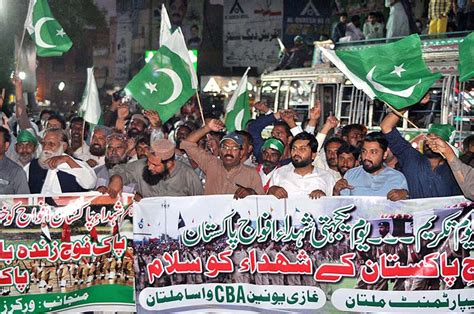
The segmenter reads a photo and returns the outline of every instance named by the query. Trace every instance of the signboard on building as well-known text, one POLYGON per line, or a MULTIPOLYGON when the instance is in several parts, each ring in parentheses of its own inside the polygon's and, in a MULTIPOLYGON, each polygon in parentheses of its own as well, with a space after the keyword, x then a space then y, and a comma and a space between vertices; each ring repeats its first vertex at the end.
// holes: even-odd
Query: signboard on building
POLYGON ((312 44, 314 41, 319 40, 321 35, 325 35, 330 36, 331 30, 331 7, 329 6, 327 1, 319 0, 312 0, 296 1, 286 0, 284 3, 284 12, 283 25, 284 35, 282 39, 286 47, 290 49, 293 45, 293 38, 298 35, 302 36, 306 44, 312 44))
POLYGON ((223 51, 223 65, 226 67, 244 67, 248 66, 257 67, 261 70, 278 64, 278 54, 279 50, 277 39, 282 33, 283 1, 244 0, 224 0, 223 51))

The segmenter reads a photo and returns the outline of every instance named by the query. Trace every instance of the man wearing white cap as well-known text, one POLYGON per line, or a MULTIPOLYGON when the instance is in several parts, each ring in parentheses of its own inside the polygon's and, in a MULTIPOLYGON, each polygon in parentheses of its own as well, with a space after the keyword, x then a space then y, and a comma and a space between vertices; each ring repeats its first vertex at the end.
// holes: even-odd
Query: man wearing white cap
POLYGON ((114 175, 110 178, 109 189, 109 194, 114 196, 121 191, 124 184, 135 183, 137 194, 142 197, 171 196, 186 196, 201 195, 203 192, 202 184, 192 168, 175 159, 175 145, 166 139, 161 139, 151 143, 151 150, 146 159, 142 159, 126 164, 116 166, 110 171, 114 175))

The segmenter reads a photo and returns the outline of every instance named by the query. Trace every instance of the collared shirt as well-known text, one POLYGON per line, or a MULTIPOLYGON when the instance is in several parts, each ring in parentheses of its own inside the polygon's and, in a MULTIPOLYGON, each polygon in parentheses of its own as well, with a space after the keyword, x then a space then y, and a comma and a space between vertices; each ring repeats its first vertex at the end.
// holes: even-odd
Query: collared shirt
POLYGON ((332 196, 333 188, 335 184, 335 178, 326 170, 314 167, 312 173, 302 176, 296 173, 295 172, 295 168, 292 163, 277 169, 273 175, 270 186, 279 186, 284 188, 287 192, 289 196, 296 195, 308 195, 315 190, 321 190, 328 196, 332 196))
POLYGON ((206 175, 205 195, 222 194, 234 194, 239 187, 239 185, 244 187, 253 189, 258 194, 264 194, 263 187, 259 176, 255 169, 241 164, 234 168, 228 171, 224 166, 222 160, 200 148, 197 144, 185 140, 181 142, 181 146, 186 152, 198 165, 206 175))
POLYGON ((77 168, 72 168, 66 163, 62 163, 57 166, 56 169, 51 169, 47 172, 41 192, 43 194, 57 194, 62 193, 62 189, 57 175, 58 171, 62 171, 71 175, 75 177, 76 182, 84 189, 93 189, 95 186, 97 177, 93 169, 85 162, 80 160, 74 159, 74 161, 81 167, 77 168))
POLYGON ((109 173, 112 175, 116 174, 122 177, 124 186, 132 183, 136 184, 136 190, 144 197, 171 196, 188 196, 201 195, 203 191, 201 182, 194 172, 192 168, 179 161, 175 161, 175 166, 168 177, 162 180, 155 185, 151 185, 146 182, 145 181, 142 176, 144 167, 147 167, 147 159, 140 159, 134 162, 115 166, 109 173))
POLYGON ((428 17, 430 20, 439 19, 442 15, 447 16, 451 8, 451 0, 431 0, 429 4, 429 8, 428 17))
POLYGON ((85 142, 83 142, 82 146, 77 149, 73 152, 73 157, 79 159, 83 161, 87 161, 87 160, 91 159, 92 156, 89 151, 89 145, 85 142))
POLYGON ((411 146, 411 144, 404 139, 395 127, 391 132, 384 134, 389 144, 389 148, 398 159, 401 171, 405 175, 410 193, 410 198, 423 198, 462 195, 461 191, 454 177, 452 172, 447 163, 442 163, 433 170, 429 159, 417 150, 411 146))
POLYGON ((29 194, 30 192, 26 175, 23 169, 8 157, 4 156, 0 161, 0 194, 29 194))
POLYGON ((344 177, 348 182, 349 185, 353 186, 353 189, 345 189, 341 190, 341 196, 386 196, 392 189, 403 189, 408 190, 407 182, 404 175, 400 172, 386 166, 381 172, 376 175, 373 175, 365 171, 362 166, 358 166, 347 171, 344 177))

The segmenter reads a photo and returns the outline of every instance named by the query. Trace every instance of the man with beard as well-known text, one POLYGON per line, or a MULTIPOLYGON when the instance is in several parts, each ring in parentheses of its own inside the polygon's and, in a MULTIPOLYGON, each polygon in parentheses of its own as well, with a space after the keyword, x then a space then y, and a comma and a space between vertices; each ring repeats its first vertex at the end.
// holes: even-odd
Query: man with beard
POLYGON ((359 165, 359 149, 344 142, 344 144, 338 148, 337 153, 337 169, 341 176, 345 175, 347 171, 359 165))
POLYGON ((402 173, 384 165, 384 161, 387 156, 388 143, 381 132, 372 132, 365 137, 361 152, 362 166, 353 168, 347 171, 343 178, 337 182, 334 188, 334 195, 350 196, 387 196, 388 200, 396 201, 408 198, 408 189, 406 179, 402 173))
POLYGON ((133 114, 131 118, 129 125, 128 124, 127 134, 129 138, 136 138, 145 134, 146 129, 148 125, 148 120, 141 114, 133 114))
POLYGON ((53 194, 57 194, 69 192, 81 192, 89 190, 95 187, 96 181, 96 175, 92 169, 87 164, 64 153, 68 148, 68 140, 67 133, 62 129, 52 128, 46 130, 44 137, 41 143, 42 147, 42 151, 38 159, 33 159, 30 164, 28 184, 32 193, 53 194))
POLYGON ((28 189, 26 174, 21 167, 6 156, 5 154, 9 147, 11 142, 11 137, 9 131, 5 127, 0 126, 0 134, 1 132, 0 141, 0 194, 29 194, 30 192, 29 187, 28 189))
POLYGON ((178 126, 175 132, 174 137, 176 145, 176 160, 179 160, 189 165, 190 165, 189 157, 186 154, 185 150, 180 148, 180 146, 181 142, 187 138, 187 137, 192 131, 190 127, 184 124, 179 126, 178 126))
MULTIPOLYGON (((449 166, 440 154, 434 152, 426 143, 426 138, 423 143, 423 154, 411 146, 411 144, 403 138, 396 128, 399 118, 396 114, 392 112, 385 117, 381 124, 381 129, 385 136, 388 142, 388 146, 397 158, 402 172, 405 175, 410 193, 410 198, 423 198, 461 195, 462 193, 449 166)), ((428 131, 428 136, 432 135, 449 142, 454 130, 453 126, 445 124, 433 124, 428 131)))
POLYGON ((150 150, 150 136, 146 135, 140 137, 137 141, 135 148, 137 156, 137 159, 145 159, 150 150))
POLYGON ((136 184, 136 191, 139 197, 174 196, 186 196, 201 195, 203 191, 201 182, 192 169, 192 168, 175 159, 175 145, 166 139, 160 139, 151 143, 151 150, 146 159, 140 159, 130 163, 118 165, 113 168, 111 172, 114 175, 110 178, 109 189, 109 193, 113 196, 120 192, 122 186, 133 183, 136 184))
POLYGON ((99 166, 104 165, 106 148, 107 137, 110 133, 110 129, 106 127, 102 126, 96 126, 93 133, 91 140, 89 149, 90 157, 87 161, 88 165, 94 168, 99 166))
POLYGON ((30 163, 35 156, 38 144, 38 141, 34 135, 30 131, 26 130, 22 130, 18 133, 17 140, 15 147, 15 151, 17 156, 16 160, 19 165, 22 166, 24 171, 28 175, 30 163))
POLYGON ((313 166, 313 162, 316 157, 318 148, 318 143, 316 139, 313 135, 306 132, 302 132, 295 136, 290 144, 291 152, 291 163, 276 170, 271 180, 270 187, 267 194, 271 194, 280 199, 289 197, 287 195, 309 195, 310 198, 315 199, 324 196, 332 196, 332 192, 335 182, 334 177, 328 171, 313 166))
POLYGON ((341 133, 342 139, 349 144, 355 147, 360 148, 361 148, 366 132, 366 127, 360 124, 350 124, 342 128, 341 133))
POLYGON ((324 151, 326 156, 326 160, 329 167, 331 169, 335 171, 338 171, 338 157, 337 152, 338 150, 345 142, 341 139, 337 137, 333 137, 326 141, 324 145, 324 151))
MULTIPOLYGON (((94 170, 97 176, 96 190, 102 193, 107 193, 108 189, 109 181, 111 175, 110 172, 113 167, 117 165, 125 164, 128 159, 126 152, 127 152, 127 139, 125 135, 118 133, 113 133, 107 137, 106 142, 106 150, 105 155, 104 164, 95 168, 94 170)), ((126 186, 123 190, 126 192, 134 192, 134 183, 126 186)))
POLYGON ((82 117, 76 116, 71 119, 70 124, 70 145, 68 148, 67 153, 75 158, 79 159, 83 161, 88 161, 93 156, 91 156, 88 144, 85 141, 89 133, 89 123, 85 122, 82 117))
POLYGON ((201 128, 192 132, 181 144, 181 148, 196 162, 206 175, 205 195, 222 194, 233 194, 236 199, 243 198, 249 195, 265 194, 264 193, 260 178, 254 168, 243 165, 242 161, 244 153, 243 149, 244 141, 242 136, 234 132, 230 133, 223 137, 220 143, 219 158, 206 152, 206 150, 198 146, 198 141, 212 131, 216 132, 221 131, 224 127, 223 122, 217 119, 211 119, 201 128))
POLYGON ((279 140, 275 138, 268 138, 262 147, 262 155, 263 163, 258 165, 256 169, 260 176, 265 193, 268 191, 271 178, 272 178, 273 174, 277 168, 281 157, 284 151, 284 144, 279 140))

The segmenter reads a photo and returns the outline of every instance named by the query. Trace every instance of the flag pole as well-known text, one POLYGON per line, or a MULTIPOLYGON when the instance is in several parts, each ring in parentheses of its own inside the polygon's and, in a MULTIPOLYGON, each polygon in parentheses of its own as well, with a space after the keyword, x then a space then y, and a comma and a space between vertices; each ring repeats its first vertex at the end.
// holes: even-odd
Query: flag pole
POLYGON ((196 95, 198 103, 199 111, 200 111, 200 115, 202 120, 203 126, 205 125, 205 120, 203 112, 203 110, 201 102, 199 93, 197 89, 196 90, 196 95))
MULTIPOLYGON (((410 125, 414 127, 417 131, 422 132, 420 128, 409 119, 409 118, 404 116, 401 112, 396 109, 391 105, 385 102, 384 102, 395 114, 401 118, 406 120, 410 125)), ((439 152, 440 155, 445 159, 446 159, 446 156, 441 152, 439 152)), ((424 139, 427 139, 427 135, 425 134, 423 134, 424 139)))
POLYGON ((416 129, 419 131, 421 131, 419 127, 415 124, 407 117, 404 116, 401 112, 396 109, 391 105, 385 102, 384 102, 396 115, 403 119, 404 119, 411 125, 416 129))
POLYGON ((20 60, 20 56, 24 40, 26 32, 26 27, 24 27, 20 43, 17 54, 16 64, 15 75, 18 75, 19 66, 20 60))

